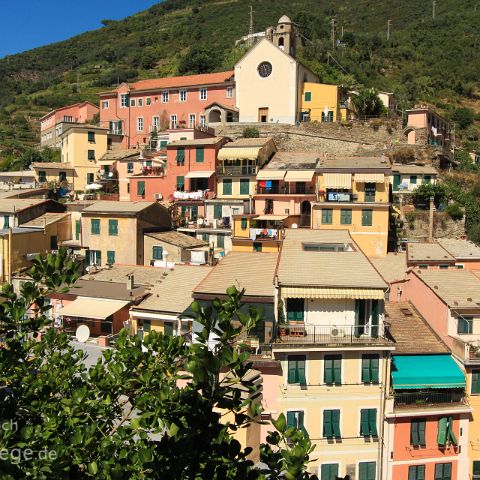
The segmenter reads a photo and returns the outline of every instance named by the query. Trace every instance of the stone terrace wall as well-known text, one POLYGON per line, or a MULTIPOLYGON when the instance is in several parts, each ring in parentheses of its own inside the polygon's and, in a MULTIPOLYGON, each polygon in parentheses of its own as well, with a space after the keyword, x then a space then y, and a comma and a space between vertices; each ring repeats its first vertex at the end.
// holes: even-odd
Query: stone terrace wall
POLYGON ((346 124, 332 123, 302 123, 298 126, 283 124, 256 124, 236 123, 214 126, 216 135, 225 136, 235 139, 243 136, 243 130, 247 127, 257 127, 261 137, 273 136, 279 150, 288 151, 317 151, 340 155, 353 155, 363 151, 382 150, 405 142, 401 121, 375 119, 370 121, 353 121, 346 124))

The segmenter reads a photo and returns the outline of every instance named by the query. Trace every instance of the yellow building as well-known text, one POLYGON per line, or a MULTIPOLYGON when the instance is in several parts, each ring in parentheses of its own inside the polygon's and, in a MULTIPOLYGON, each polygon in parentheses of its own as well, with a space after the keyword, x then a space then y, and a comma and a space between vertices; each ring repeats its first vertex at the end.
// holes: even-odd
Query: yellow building
POLYGON ((322 122, 330 122, 345 121, 353 118, 354 114, 351 104, 351 100, 341 87, 334 85, 308 82, 303 85, 302 102, 302 110, 303 120, 322 122))
POLYGON ((284 236, 284 221, 287 220, 287 216, 246 214, 242 215, 233 215, 232 248, 233 251, 247 252, 279 252, 284 236))
POLYGON ((321 160, 318 178, 319 201, 312 203, 312 228, 334 230, 339 229, 348 230, 357 244, 367 256, 383 256, 387 253, 390 205, 389 200, 389 186, 390 164, 384 157, 340 157, 338 158, 325 158, 321 160))
POLYGON ((312 461, 308 468, 323 479, 349 476, 358 479, 381 478, 384 405, 383 399, 389 376, 389 354, 394 348, 387 333, 388 328, 384 322, 384 295, 387 285, 356 246, 347 231, 323 231, 304 229, 288 229, 285 235, 277 271, 277 332, 272 346, 274 358, 280 361, 283 373, 278 394, 278 412, 284 412, 288 425, 306 430, 315 448, 310 457, 312 461))
POLYGON ((169 229, 171 225, 170 214, 166 208, 155 202, 138 201, 134 202, 98 201, 82 210, 81 227, 81 245, 87 247, 87 265, 103 266, 117 263, 135 265, 144 265, 144 231, 148 229, 152 231, 169 229))
POLYGON ((33 167, 36 173, 36 180, 40 183, 58 184, 67 183, 68 187, 78 191, 85 190, 86 185, 97 182, 101 167, 101 158, 107 151, 109 147, 109 137, 107 129, 91 125, 73 124, 60 135, 61 143, 61 163, 47 163, 43 162, 33 163, 33 167))

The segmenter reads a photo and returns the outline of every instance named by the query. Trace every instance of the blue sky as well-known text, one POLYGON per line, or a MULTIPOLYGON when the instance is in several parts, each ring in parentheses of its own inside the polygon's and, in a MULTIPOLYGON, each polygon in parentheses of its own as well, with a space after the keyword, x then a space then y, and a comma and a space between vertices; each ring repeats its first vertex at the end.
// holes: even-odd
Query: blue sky
POLYGON ((86 31, 101 27, 101 19, 120 19, 145 9, 159 2, 159 0, 0 0, 0 7, 2 12, 0 24, 0 59, 6 55, 13 54, 51 43, 63 40, 86 31))

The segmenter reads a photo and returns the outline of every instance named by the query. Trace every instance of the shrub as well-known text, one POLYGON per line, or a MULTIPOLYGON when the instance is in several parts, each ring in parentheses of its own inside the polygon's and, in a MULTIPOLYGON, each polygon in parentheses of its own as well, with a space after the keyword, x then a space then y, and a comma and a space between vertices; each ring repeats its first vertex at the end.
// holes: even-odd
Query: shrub
POLYGON ((451 218, 456 221, 463 219, 464 213, 461 207, 458 203, 452 203, 447 206, 446 211, 446 212, 450 217, 451 218))
POLYGON ((465 129, 473 123, 474 119, 474 111, 468 108, 463 107, 455 109, 452 115, 452 119, 461 129, 465 129))
POLYGON ((258 127, 246 127, 243 131, 243 137, 246 138, 259 138, 259 136, 260 136, 258 127))

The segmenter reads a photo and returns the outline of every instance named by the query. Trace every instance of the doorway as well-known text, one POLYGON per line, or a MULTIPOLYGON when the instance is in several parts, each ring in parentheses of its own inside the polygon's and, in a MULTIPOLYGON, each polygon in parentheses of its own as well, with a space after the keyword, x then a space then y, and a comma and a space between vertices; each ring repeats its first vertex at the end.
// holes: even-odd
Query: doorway
POLYGON ((258 113, 258 122, 261 123, 268 123, 269 109, 267 108, 259 108, 258 113))
POLYGON ((301 227, 310 227, 311 221, 311 203, 308 201, 303 201, 301 205, 301 221, 300 223, 301 227))

